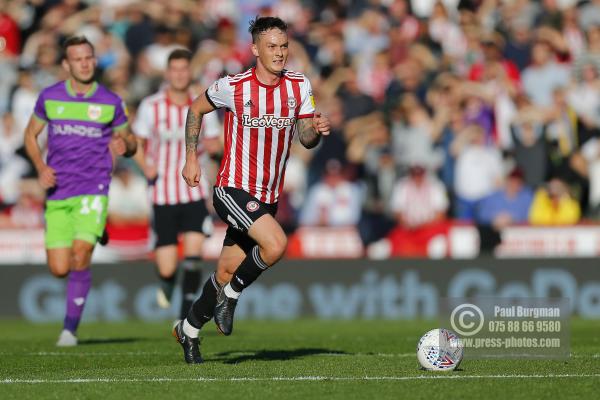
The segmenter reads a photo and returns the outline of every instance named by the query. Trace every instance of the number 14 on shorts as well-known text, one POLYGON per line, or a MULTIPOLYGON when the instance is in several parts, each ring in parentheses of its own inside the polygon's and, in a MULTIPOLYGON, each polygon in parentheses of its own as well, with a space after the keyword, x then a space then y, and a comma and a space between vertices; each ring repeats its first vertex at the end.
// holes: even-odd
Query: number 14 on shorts
POLYGON ((93 210, 96 214, 96 220, 99 224, 104 210, 104 206, 100 196, 82 196, 81 199, 81 204, 80 213, 84 215, 89 215, 93 210))

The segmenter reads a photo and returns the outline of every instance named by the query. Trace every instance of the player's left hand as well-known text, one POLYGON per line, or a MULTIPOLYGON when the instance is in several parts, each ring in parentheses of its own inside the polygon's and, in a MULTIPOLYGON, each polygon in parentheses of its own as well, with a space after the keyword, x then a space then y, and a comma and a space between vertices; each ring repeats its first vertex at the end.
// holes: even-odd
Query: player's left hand
POLYGON ((315 112, 314 116, 312 121, 314 129, 320 134, 323 135, 329 135, 330 131, 330 123, 329 118, 321 114, 321 112, 315 112))
POLYGON ((127 147, 125 142, 123 138, 116 136, 114 137, 113 137, 109 143, 109 148, 113 156, 122 156, 126 153, 127 147))

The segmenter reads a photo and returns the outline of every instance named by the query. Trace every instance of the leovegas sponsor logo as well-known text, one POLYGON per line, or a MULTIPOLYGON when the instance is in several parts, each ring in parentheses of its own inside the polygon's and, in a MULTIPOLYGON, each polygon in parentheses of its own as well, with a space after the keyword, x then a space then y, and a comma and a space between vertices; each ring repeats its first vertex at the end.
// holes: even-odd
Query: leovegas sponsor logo
POLYGON ((295 118, 291 117, 281 117, 277 118, 273 115, 267 114, 260 117, 256 117, 252 118, 249 115, 245 114, 243 116, 242 122, 244 126, 252 128, 272 128, 281 129, 292 126, 295 122, 295 118))

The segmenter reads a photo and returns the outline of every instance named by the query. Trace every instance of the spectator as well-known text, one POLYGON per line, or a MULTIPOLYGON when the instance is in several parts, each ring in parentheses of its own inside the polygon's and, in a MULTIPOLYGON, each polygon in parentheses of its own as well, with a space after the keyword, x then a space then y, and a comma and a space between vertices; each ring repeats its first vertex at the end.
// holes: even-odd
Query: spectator
POLYGON ((524 184, 524 176, 522 171, 518 168, 514 168, 508 176, 503 187, 482 200, 478 209, 477 216, 477 222, 486 225, 491 225, 494 229, 499 230, 513 224, 519 224, 526 223, 528 219, 529 211, 533 197, 533 193, 531 189, 524 184))
POLYGON ((568 90, 567 97, 568 103, 573 109, 585 125, 589 128, 596 128, 600 126, 600 88, 599 69, 594 63, 585 63, 582 67, 575 83, 570 86, 568 90))
POLYGON ((384 146, 377 149, 373 149, 367 154, 363 168, 364 169, 365 199, 361 216, 358 227, 361 238, 364 244, 369 244, 378 240, 385 236, 396 224, 393 215, 391 198, 397 175, 395 161, 389 147, 384 146))
POLYGON ((64 70, 57 65, 60 58, 60 50, 56 44, 39 47, 36 58, 36 62, 32 69, 32 75, 35 87, 40 88, 46 87, 54 83, 64 76, 64 70))
POLYGON ((168 55, 174 50, 181 47, 180 45, 175 42, 174 32, 172 28, 164 25, 158 25, 154 32, 155 41, 144 49, 142 56, 147 58, 150 67, 155 75, 160 75, 164 72, 167 61, 168 55))
POLYGON ((360 187, 355 183, 345 179, 342 164, 337 160, 328 160, 324 175, 321 181, 309 189, 306 200, 301 211, 299 225, 311 226, 347 227, 355 225, 359 222, 362 199, 362 195, 360 187))
POLYGON ((0 123, 0 204, 14 204, 18 202, 20 193, 20 179, 29 171, 29 165, 24 159, 17 155, 16 151, 23 143, 23 133, 16 131, 16 126, 13 115, 9 113, 6 113, 1 116, 0 123))
POLYGON ((390 39, 390 55, 393 65, 402 62, 408 54, 409 48, 417 39, 419 32, 419 22, 411 13, 409 0, 400 0, 391 2, 388 11, 391 18, 390 39))
POLYGON ((115 169, 109 191, 108 220, 111 225, 123 227, 143 225, 147 225, 149 219, 150 211, 147 190, 147 185, 145 179, 135 173, 126 165, 122 162, 119 162, 115 169))
POLYGON ((495 191, 502 179, 502 162, 500 152, 494 147, 486 146, 484 131, 479 125, 469 125, 452 144, 453 152, 456 156, 455 182, 455 192, 456 196, 455 215, 456 219, 471 221, 475 219, 477 206, 481 200, 495 191))
POLYGON ((459 4, 459 0, 441 0, 443 1, 435 0, 410 0, 412 8, 415 14, 419 18, 428 18, 433 15, 435 11, 435 7, 442 7, 450 9, 456 9, 457 5, 459 4))
POLYGON ((446 251, 434 245, 436 237, 443 237, 448 232, 448 225, 445 220, 446 214, 449 204, 445 189, 441 181, 433 175, 420 163, 413 163, 409 170, 408 176, 398 181, 394 189, 390 205, 396 218, 396 226, 387 236, 391 255, 396 256, 411 257, 440 256, 446 251))
POLYGON ((430 50, 423 46, 416 44, 411 47, 408 58, 404 61, 394 66, 393 70, 394 74, 392 79, 386 91, 386 98, 384 104, 387 109, 392 108, 398 103, 398 99, 405 94, 414 94, 421 102, 425 102, 429 76, 437 74, 439 66, 437 60, 430 50))
POLYGON ((477 216, 476 221, 479 227, 482 249, 492 250, 499 242, 502 229, 515 224, 523 224, 528 222, 529 211, 533 198, 533 193, 531 189, 524 184, 524 176, 522 170, 518 168, 514 168, 508 176, 503 187, 482 200, 477 209, 477 216))
POLYGON ((582 157, 585 161, 585 165, 587 170, 587 175, 589 186, 589 198, 587 215, 595 219, 600 218, 600 139, 597 137, 593 137, 582 146, 581 151, 582 157))
POLYGON ((318 181, 323 173, 324 167, 329 159, 336 159, 345 164, 346 160, 347 143, 344 137, 344 122, 342 104, 340 98, 334 98, 325 104, 326 109, 325 112, 328 116, 330 120, 331 126, 330 134, 324 138, 312 154, 308 168, 307 184, 310 186, 318 181))
POLYGON ((336 94, 342 101, 344 114, 344 119, 347 121, 353 118, 367 115, 376 110, 376 104, 372 97, 360 91, 357 75, 354 69, 349 68, 341 71, 343 84, 338 90, 336 94))
POLYGON ((580 16, 577 7, 568 7, 562 13, 562 34, 567 44, 570 53, 572 57, 576 57, 584 52, 586 46, 584 33, 578 23, 580 16))
POLYGON ((592 26, 586 31, 587 47, 582 52, 576 55, 573 65, 573 71, 575 76, 581 76, 583 66, 587 64, 593 64, 597 71, 600 71, 600 26, 592 26))
POLYGON ((98 60, 98 67, 102 71, 109 70, 116 67, 127 67, 130 63, 130 58, 125 45, 121 42, 120 38, 104 28, 101 31, 101 36, 96 47, 96 52, 98 60))
POLYGON ((227 74, 236 74, 242 71, 246 58, 245 50, 246 46, 241 46, 236 35, 236 27, 234 23, 227 19, 222 19, 217 25, 214 39, 206 39, 200 45, 196 53, 192 62, 193 74, 197 76, 201 84, 208 85, 220 77, 227 74))
POLYGON ((450 60, 461 59, 466 52, 467 45, 465 36, 459 25, 455 22, 445 6, 442 2, 435 2, 431 13, 431 17, 428 20, 428 31, 431 38, 441 46, 444 56, 450 60))
POLYGON ((378 53, 389 47, 389 37, 387 33, 389 25, 382 13, 378 10, 372 8, 370 9, 365 9, 358 18, 347 21, 343 29, 346 51, 359 63, 368 62, 378 53))
POLYGON ((20 53, 21 41, 21 33, 17 24, 10 14, 5 11, 8 9, 6 0, 0 0, 0 57, 10 58, 16 56, 20 53))
POLYGON ((397 109, 392 113, 391 130, 391 138, 393 155, 402 173, 407 170, 410 163, 416 161, 427 160, 430 166, 435 170, 441 166, 443 156, 441 151, 435 148, 434 144, 437 138, 434 134, 435 131, 433 123, 426 109, 413 94, 405 94, 401 99, 397 109))
POLYGON ((579 203, 574 199, 569 192, 567 184, 560 178, 554 176, 545 186, 538 189, 535 194, 529 213, 529 222, 533 225, 545 225, 549 226, 558 225, 570 225, 575 224, 579 221, 581 214, 579 203))
POLYGON ((453 144, 465 127, 464 121, 460 112, 454 108, 447 108, 449 122, 448 120, 442 131, 438 146, 443 151, 443 163, 440 169, 439 174, 442 181, 447 188, 450 199, 454 199, 455 175, 456 155, 453 151, 453 144))
POLYGON ((582 6, 580 12, 580 16, 579 23, 584 30, 596 25, 600 25, 600 1, 596 0, 592 0, 582 6))
POLYGON ((511 131, 512 144, 511 153, 515 160, 516 164, 524 173, 525 183, 532 188, 536 188, 545 182, 546 177, 548 173, 548 151, 546 137, 546 127, 544 114, 538 109, 532 105, 527 97, 520 95, 517 99, 518 112, 510 127, 511 131))
MULTIPOLYGON (((19 70, 19 76, 16 88, 12 97, 12 114, 14 117, 15 131, 21 133, 24 131, 29 117, 33 111, 38 94, 38 90, 34 84, 32 75, 30 70, 24 69, 19 70)), ((22 135, 20 134, 17 136, 22 137, 22 135)))
POLYGON ((489 68, 495 68, 496 64, 500 64, 504 71, 504 73, 508 78, 508 82, 518 87, 520 84, 520 75, 517 66, 511 61, 504 58, 503 51, 505 45, 505 41, 499 33, 485 34, 481 39, 481 44, 484 56, 483 60, 474 64, 469 72, 469 79, 475 81, 484 81, 486 77, 490 74, 489 68))
POLYGON ((20 195, 16 203, 8 209, 5 214, 6 218, 0 218, 0 226, 4 223, 5 227, 12 228, 38 229, 44 227, 44 193, 35 181, 30 180, 26 181, 22 181, 19 186, 19 191, 20 195))
POLYGON ((394 187, 390 206, 395 215, 396 219, 397 225, 405 229, 417 229, 426 225, 435 223, 444 219, 449 205, 446 191, 441 181, 427 171, 425 166, 419 163, 413 163, 409 170, 408 176, 398 181, 394 187))
POLYGON ((151 22, 144 13, 143 9, 144 5, 141 3, 134 3, 129 6, 128 11, 128 26, 125 33, 125 44, 132 57, 137 57, 145 48, 153 43, 154 39, 154 33, 151 22))
POLYGON ((530 63, 531 55, 531 29, 525 24, 516 22, 512 24, 509 32, 507 42, 503 52, 506 59, 511 61, 518 67, 519 71, 523 71, 530 63))
POLYGON ((549 155, 550 176, 560 176, 568 182, 576 197, 581 203, 582 208, 587 207, 587 193, 588 189, 587 174, 587 167, 580 150, 582 144, 589 139, 592 133, 567 103, 565 90, 561 88, 556 88, 553 94, 553 106, 548 115, 547 133, 549 145, 549 155))
POLYGON ((570 79, 570 71, 568 66, 559 64, 553 59, 554 55, 550 46, 547 42, 538 41, 533 45, 532 52, 532 64, 523 71, 522 77, 522 81, 525 93, 530 97, 534 105, 541 106, 550 106, 552 103, 552 93, 555 88, 568 86, 570 79))

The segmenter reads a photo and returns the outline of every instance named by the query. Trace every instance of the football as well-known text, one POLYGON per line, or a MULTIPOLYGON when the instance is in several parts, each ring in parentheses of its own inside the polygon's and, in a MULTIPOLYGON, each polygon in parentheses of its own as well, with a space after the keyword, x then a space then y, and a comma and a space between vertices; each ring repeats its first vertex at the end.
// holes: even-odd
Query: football
POLYGON ((457 368, 461 362, 463 357, 463 345, 457 334, 447 329, 442 328, 431 330, 424 334, 420 339, 417 346, 417 358, 423 369, 433 371, 451 371, 457 368))

